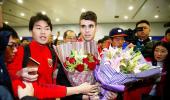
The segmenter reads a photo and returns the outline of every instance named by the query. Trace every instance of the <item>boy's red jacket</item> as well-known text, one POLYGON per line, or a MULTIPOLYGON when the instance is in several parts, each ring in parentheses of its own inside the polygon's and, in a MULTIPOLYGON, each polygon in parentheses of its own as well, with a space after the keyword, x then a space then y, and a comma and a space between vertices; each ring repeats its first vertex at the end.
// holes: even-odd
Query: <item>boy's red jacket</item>
MULTIPOLYGON (((52 64, 49 59, 53 60, 52 59, 52 56, 50 51, 48 47, 46 45, 42 45, 36 42, 37 41, 33 41, 29 44, 31 57, 40 63, 39 67, 38 68, 38 80, 34 82, 33 81, 34 92, 34 96, 41 99, 50 98, 58 98, 66 96, 66 87, 64 86, 59 86, 54 83, 53 80, 52 76, 53 72, 56 68, 50 65, 52 64)), ((12 63, 8 65, 8 69, 12 82, 14 94, 17 96, 17 89, 18 85, 24 86, 24 85, 21 78, 17 76, 17 72, 23 68, 22 65, 23 61, 24 49, 23 47, 19 47, 18 50, 17 54, 15 55, 13 63, 12 63)))

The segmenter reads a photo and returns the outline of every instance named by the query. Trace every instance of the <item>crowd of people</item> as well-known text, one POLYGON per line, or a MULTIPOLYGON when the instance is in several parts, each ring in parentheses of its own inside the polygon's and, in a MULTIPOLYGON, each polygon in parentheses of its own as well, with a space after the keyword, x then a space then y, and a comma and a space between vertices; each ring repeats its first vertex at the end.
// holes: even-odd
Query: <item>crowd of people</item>
MULTIPOLYGON (((76 100, 89 100, 93 99, 96 100, 100 99, 99 97, 91 98, 90 99, 91 95, 97 94, 100 95, 100 87, 99 83, 92 84, 84 83, 78 86, 72 86, 67 77, 63 69, 63 67, 57 56, 53 50, 53 45, 59 45, 56 39, 53 43, 52 34, 52 26, 50 18, 46 15, 40 13, 35 14, 37 15, 31 17, 29 23, 29 30, 32 35, 33 40, 29 42, 25 39, 22 40, 22 44, 18 41, 19 39, 17 32, 9 26, 4 24, 0 28, 0 91, 0 100, 13 100, 17 99, 28 100, 47 99, 76 100), (26 55, 31 57, 39 63, 38 67, 34 66, 30 67, 28 66, 24 66, 26 55), (27 45, 29 50, 26 53, 25 51, 27 45)), ((150 23, 146 20, 142 20, 136 23, 136 28, 139 27, 143 29, 136 32, 136 37, 133 44, 126 40, 127 35, 122 28, 114 28, 110 30, 109 34, 98 41, 98 50, 100 57, 103 50, 109 48, 110 46, 125 49, 123 48, 129 47, 129 48, 133 47, 138 50, 140 50, 145 58, 149 62, 154 66, 162 66, 162 75, 153 82, 149 84, 144 82, 140 86, 129 89, 127 89, 122 93, 118 93, 114 91, 109 91, 106 96, 107 100, 165 100, 169 97, 167 91, 168 93, 169 73, 169 65, 168 61, 170 60, 169 52, 170 48, 169 41, 170 43, 170 28, 165 32, 165 36, 162 40, 158 41, 154 41, 149 38, 149 35, 151 30, 150 23)), ((94 12, 90 11, 86 11, 80 15, 79 24, 80 28, 80 32, 78 37, 74 31, 70 30, 65 31, 63 37, 63 42, 66 43, 70 42, 83 41, 93 41, 96 34, 97 26, 97 16, 94 12)))

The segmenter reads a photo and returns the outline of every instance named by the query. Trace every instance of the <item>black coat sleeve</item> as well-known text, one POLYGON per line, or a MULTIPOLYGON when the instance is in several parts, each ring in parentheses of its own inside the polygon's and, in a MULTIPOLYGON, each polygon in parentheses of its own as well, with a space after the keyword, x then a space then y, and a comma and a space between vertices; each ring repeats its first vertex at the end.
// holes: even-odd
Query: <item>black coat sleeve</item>
MULTIPOLYGON (((65 73, 61 63, 59 63, 58 66, 58 72, 56 82, 61 85, 67 86, 68 87, 72 87, 72 86, 67 77, 65 73)), ((73 95, 62 98, 60 99, 63 100, 82 100, 82 95, 84 94, 76 94, 78 95, 73 95)))
POLYGON ((39 100, 35 97, 31 96, 24 96, 24 97, 20 99, 22 100, 39 100))

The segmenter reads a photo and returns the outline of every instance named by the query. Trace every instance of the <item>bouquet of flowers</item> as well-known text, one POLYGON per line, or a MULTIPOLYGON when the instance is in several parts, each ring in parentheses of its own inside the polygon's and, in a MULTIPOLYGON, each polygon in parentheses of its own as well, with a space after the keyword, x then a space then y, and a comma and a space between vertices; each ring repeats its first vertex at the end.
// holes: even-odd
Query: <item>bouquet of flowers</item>
POLYGON ((102 85, 102 87, 115 92, 119 92, 124 91, 125 87, 125 84, 128 83, 133 82, 160 74, 161 70, 159 67, 154 67, 149 65, 145 60, 140 51, 133 51, 133 48, 128 48, 128 47, 123 50, 118 48, 114 48, 110 47, 110 48, 104 51, 103 54, 100 65, 97 66, 94 72, 95 77, 97 81, 99 81, 102 85))
POLYGON ((73 86, 76 86, 81 84, 85 82, 88 82, 93 84, 95 82, 93 74, 93 72, 96 66, 99 62, 99 60, 97 58, 97 48, 95 40, 90 42, 79 42, 65 43, 57 46, 57 53, 63 65, 65 73, 66 73, 68 79, 73 86))

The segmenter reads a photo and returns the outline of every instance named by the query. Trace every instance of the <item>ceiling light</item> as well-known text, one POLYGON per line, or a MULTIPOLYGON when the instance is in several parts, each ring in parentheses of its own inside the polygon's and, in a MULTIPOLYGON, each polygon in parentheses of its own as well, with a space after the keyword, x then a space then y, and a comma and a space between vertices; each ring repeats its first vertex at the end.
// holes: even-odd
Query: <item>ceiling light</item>
POLYGON ((6 21, 3 23, 7 24, 10 22, 6 21))
POLYGON ((86 12, 86 10, 87 9, 83 8, 82 7, 81 12, 86 12))
POLYGON ((128 8, 130 11, 133 10, 134 7, 133 6, 129 6, 128 8))
POLYGON ((19 37, 21 41, 23 38, 23 37, 19 37))
POLYGON ((44 15, 46 15, 46 12, 44 11, 40 12, 44 15))
POLYGON ((23 0, 17 0, 18 3, 22 4, 23 2, 23 0))
POLYGON ((124 19, 128 19, 128 16, 124 16, 124 19))
POLYGON ((153 17, 158 18, 159 18, 159 15, 156 15, 153 17))
POLYGON ((55 21, 58 22, 61 20, 58 18, 56 18, 55 21))
POLYGON ((22 17, 25 16, 25 13, 20 13, 20 14, 22 17))

